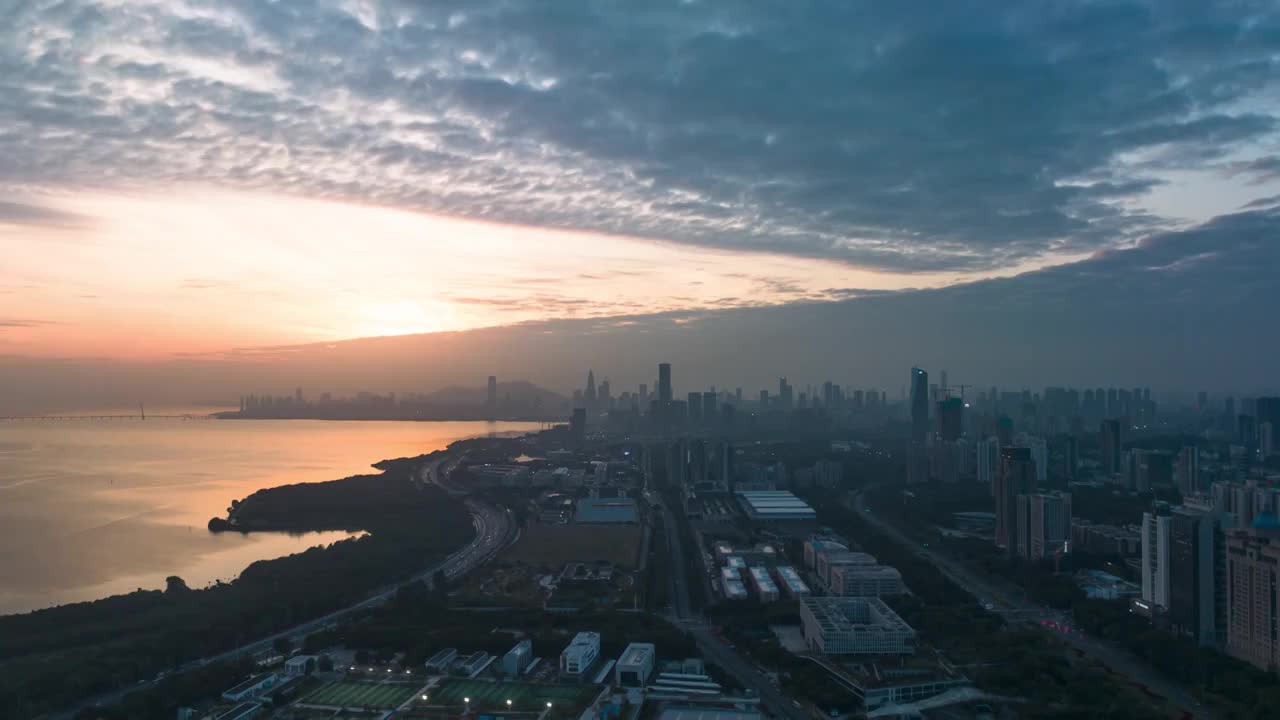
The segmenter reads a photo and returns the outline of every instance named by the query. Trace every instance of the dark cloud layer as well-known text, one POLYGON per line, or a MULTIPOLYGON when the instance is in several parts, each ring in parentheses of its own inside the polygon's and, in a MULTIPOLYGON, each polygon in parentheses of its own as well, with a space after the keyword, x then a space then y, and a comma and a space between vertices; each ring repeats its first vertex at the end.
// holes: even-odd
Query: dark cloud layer
POLYGON ((1161 0, 1114 2, 752 2, 362 2, 240 0, 116 6, 86 0, 36 1, 9 7, 0 26, 0 185, 95 185, 188 179, 379 202, 470 217, 640 235, 718 247, 772 250, 905 270, 979 270, 1051 254, 1120 246, 1166 224, 1136 203, 1171 171, 1234 164, 1254 178, 1275 177, 1274 158, 1237 158, 1276 133, 1280 22, 1274 2, 1161 0))

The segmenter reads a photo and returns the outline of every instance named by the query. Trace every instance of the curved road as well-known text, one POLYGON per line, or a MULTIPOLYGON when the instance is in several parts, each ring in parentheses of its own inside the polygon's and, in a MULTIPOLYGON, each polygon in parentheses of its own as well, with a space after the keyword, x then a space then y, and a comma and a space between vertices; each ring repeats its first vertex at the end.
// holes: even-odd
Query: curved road
MULTIPOLYGON (((406 579, 384 587, 363 601, 219 654, 188 662, 165 675, 172 676, 203 665, 269 649, 278 638, 289 638, 297 643, 307 635, 351 614, 377 606, 389 600, 402 584, 421 581, 430 585, 435 572, 442 570, 451 579, 464 575, 489 560, 501 549, 514 541, 515 526, 509 510, 497 508, 468 498, 465 502, 472 514, 476 534, 469 543, 440 562, 406 579)), ((50 716, 56 718, 70 718, 83 708, 114 705, 129 693, 146 689, 156 684, 159 680, 147 680, 134 685, 89 699, 75 707, 50 716)), ((432 461, 421 470, 420 477, 421 482, 437 484, 448 489, 441 477, 441 466, 452 459, 447 454, 432 461)))
MULTIPOLYGON (((1031 602, 1023 593, 1011 594, 998 584, 971 572, 961 564, 911 539, 899 530, 871 513, 864 499, 865 488, 853 494, 854 511, 864 520, 904 547, 912 549, 918 557, 927 560, 950 580, 1010 622, 1021 622, 1040 625, 1042 621, 1054 622, 1058 628, 1065 627, 1069 619, 1069 614, 1031 602)), ((1076 629, 1069 632, 1060 632, 1056 634, 1079 651, 1099 661, 1110 669, 1168 700, 1193 718, 1212 720, 1217 716, 1196 700, 1190 693, 1126 650, 1091 637, 1076 629)), ((869 489, 885 484, 881 483, 865 489, 869 489)))

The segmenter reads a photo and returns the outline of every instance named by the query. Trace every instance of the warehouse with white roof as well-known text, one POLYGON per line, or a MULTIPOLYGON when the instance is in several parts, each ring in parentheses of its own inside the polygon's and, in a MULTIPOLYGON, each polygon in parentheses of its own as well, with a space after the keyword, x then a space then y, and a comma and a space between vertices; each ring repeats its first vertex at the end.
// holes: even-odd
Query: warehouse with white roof
POLYGON ((749 518, 761 522, 783 521, 816 521, 816 514, 812 507, 790 492, 773 490, 771 491, 743 491, 736 494, 740 504, 749 518))

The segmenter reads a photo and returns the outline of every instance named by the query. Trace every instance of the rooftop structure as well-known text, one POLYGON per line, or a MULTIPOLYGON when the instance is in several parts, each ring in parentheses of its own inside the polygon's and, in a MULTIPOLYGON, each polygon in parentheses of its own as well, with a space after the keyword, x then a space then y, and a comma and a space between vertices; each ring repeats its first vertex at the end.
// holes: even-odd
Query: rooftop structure
POLYGON ((800 611, 805 641, 812 650, 831 655, 853 654, 882 655, 898 654, 909 655, 915 652, 915 631, 879 598, 810 597, 801 600, 800 611))
POLYGON ((820 539, 809 539, 804 544, 804 563, 806 568, 810 569, 814 569, 816 564, 817 554, 824 551, 848 551, 847 545, 834 540, 820 539))
POLYGON ((739 501, 747 515, 753 520, 765 522, 788 521, 816 521, 816 513, 809 505, 788 491, 765 491, 745 491, 737 493, 739 501))
POLYGON ((615 666, 615 683, 620 686, 641 687, 646 685, 654 669, 656 658, 656 649, 654 645, 649 643, 630 643, 624 651, 615 666))
POLYGON ((722 582, 724 589, 726 599, 735 600, 747 599, 748 594, 747 589, 741 580, 723 580, 722 582))
POLYGON ((779 599, 779 591, 777 586, 771 578, 767 569, 762 567, 752 567, 749 571, 749 578, 753 589, 762 602, 772 602, 779 599))
POLYGON ((706 675, 669 672, 662 672, 654 680, 650 687, 651 693, 669 696, 716 696, 722 693, 722 687, 706 675))
POLYGON ((511 677, 517 676, 523 673, 533 659, 532 642, 528 639, 524 639, 511 648, 502 658, 501 666, 504 674, 511 677))
POLYGON ((256 717, 262 706, 259 702, 242 702, 212 717, 216 720, 247 720, 256 717))
POLYGON ((738 556, 728 556, 725 562, 726 567, 732 568, 738 570, 745 569, 747 565, 744 559, 738 556))
POLYGON ((761 720, 762 715, 758 712, 716 707, 666 707, 659 716, 658 720, 761 720))
POLYGON ((274 674, 269 673, 249 678, 227 690, 222 695, 223 699, 234 702, 256 698, 268 691, 276 684, 277 678, 274 674))
POLYGON ((447 672, 448 669, 457 658, 458 652, 456 648, 447 648, 439 651, 426 661, 425 666, 428 670, 435 671, 441 673, 447 672))
POLYGON ((474 677, 484 670, 495 658, 487 653, 483 652, 477 652, 459 661, 458 666, 459 672, 469 677, 474 677))
POLYGON ((780 585, 789 597, 804 597, 810 594, 808 586, 804 583, 799 574, 792 566, 779 566, 774 569, 780 585))

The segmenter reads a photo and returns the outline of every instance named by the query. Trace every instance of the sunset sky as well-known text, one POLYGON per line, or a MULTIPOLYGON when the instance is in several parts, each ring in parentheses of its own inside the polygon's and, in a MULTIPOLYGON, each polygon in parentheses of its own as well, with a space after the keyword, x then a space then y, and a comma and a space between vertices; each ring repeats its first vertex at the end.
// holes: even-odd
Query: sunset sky
MULTIPOLYGON (((591 318, 868 298, 893 290, 935 288, 1083 261, 1169 233, 1219 227, 1213 218, 1257 212, 1273 223, 1280 192, 1280 25, 1274 3, 1234 3, 1229 14, 1201 2, 943 3, 923 13, 906 2, 713 3, 692 1, 639 3, 403 2, 360 0, 19 0, 0 10, 0 355, 156 361, 245 348, 474 328, 559 318, 591 318)), ((1231 252, 1229 235, 1210 254, 1231 252)))

